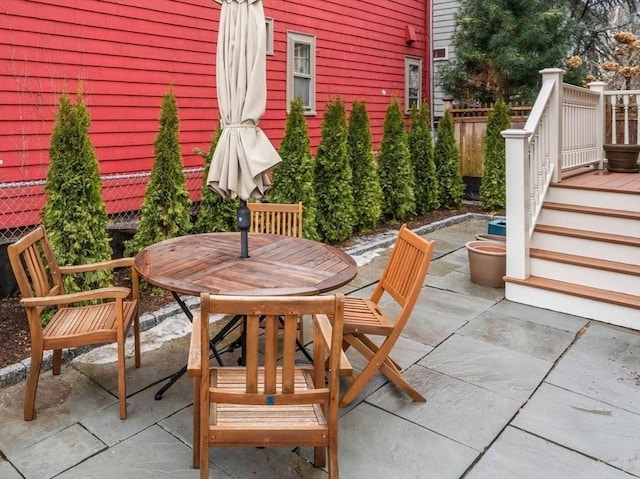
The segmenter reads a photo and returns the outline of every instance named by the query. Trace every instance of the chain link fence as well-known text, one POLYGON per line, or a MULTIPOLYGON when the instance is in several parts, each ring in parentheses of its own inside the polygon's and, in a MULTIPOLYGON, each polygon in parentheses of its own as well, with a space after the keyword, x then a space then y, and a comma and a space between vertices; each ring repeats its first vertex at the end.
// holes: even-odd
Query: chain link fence
MULTIPOLYGON (((41 223, 41 212, 46 200, 44 189, 45 185, 45 180, 0 183, 0 244, 12 243, 32 230, 41 223)), ((140 218, 140 212, 146 188, 152 174, 148 172, 112 174, 102 176, 102 194, 109 216, 109 229, 134 230, 140 218)), ((192 214, 196 214, 198 205, 195 200, 199 199, 202 186, 204 167, 195 167, 184 169, 186 184, 192 200, 192 214)))

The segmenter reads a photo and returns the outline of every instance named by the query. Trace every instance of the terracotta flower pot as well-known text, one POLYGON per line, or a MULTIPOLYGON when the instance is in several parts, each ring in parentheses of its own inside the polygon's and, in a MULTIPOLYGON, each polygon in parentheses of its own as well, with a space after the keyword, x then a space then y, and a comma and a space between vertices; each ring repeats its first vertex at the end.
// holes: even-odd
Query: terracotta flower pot
POLYGON ((471 282, 481 285, 493 287, 504 287, 504 282, 503 278, 506 274, 506 244, 502 242, 483 240, 466 242, 470 268, 471 278, 471 282))
POLYGON ((636 173, 639 171, 637 163, 640 152, 640 144, 605 144, 604 147, 605 153, 605 157, 607 160, 607 170, 613 172, 636 173))

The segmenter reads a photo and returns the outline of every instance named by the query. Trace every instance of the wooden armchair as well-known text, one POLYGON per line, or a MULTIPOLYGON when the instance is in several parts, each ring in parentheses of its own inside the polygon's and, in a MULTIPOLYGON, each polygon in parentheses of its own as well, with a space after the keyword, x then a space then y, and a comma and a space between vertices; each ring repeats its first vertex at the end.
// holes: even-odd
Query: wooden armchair
POLYGON ((369 361, 364 369, 357 375, 352 373, 350 386, 342 397, 340 406, 346 406, 360 393, 378 370, 407 394, 415 401, 424 402, 425 398, 412 387, 401 374, 400 367, 388 356, 402 332, 411 314, 419 295, 429 267, 435 243, 424 239, 403 225, 400 229, 398 237, 384 271, 370 299, 353 297, 345 297, 344 330, 343 350, 353 347, 369 361), (385 292, 400 306, 399 312, 392 321, 378 305, 385 292), (372 335, 382 337, 383 341, 379 346, 371 339, 372 335))
POLYGON ((314 447, 314 464, 319 467, 325 465, 327 449, 329 478, 338 479, 338 433, 339 369, 344 355, 341 348, 343 308, 343 295, 292 297, 240 297, 211 295, 204 293, 201 297, 201 310, 194 318, 189 357, 188 374, 194 377, 194 467, 200 467, 200 478, 208 478, 209 447, 278 447, 290 445, 314 447), (247 316, 246 366, 230 367, 211 367, 209 359, 209 316, 215 313, 247 316), (314 365, 296 364, 296 330, 298 315, 313 314, 314 332, 314 365), (278 347, 278 338, 281 320, 284 325, 284 340, 281 352, 278 347), (261 321, 265 330, 263 357, 259 330, 261 321), (329 380, 325 381, 325 354, 328 350, 329 380), (329 316, 333 317, 333 326, 329 321, 329 316))
POLYGON ((285 236, 302 237, 302 219, 303 207, 301 202, 294 204, 259 203, 255 202, 246 204, 251 212, 251 221, 250 232, 257 233, 261 233, 276 234, 285 236))
POLYGON ((25 308, 31 335, 31 361, 26 388, 24 406, 24 420, 29 421, 35 418, 35 399, 44 350, 53 350, 53 375, 60 374, 62 349, 79 347, 91 344, 116 342, 118 359, 118 390, 121 420, 126 418, 125 339, 132 322, 134 326, 135 356, 135 367, 140 366, 140 345, 138 307, 138 276, 133 264, 133 258, 124 258, 98 263, 74 266, 58 266, 43 227, 41 226, 8 247, 9 259, 22 296, 21 305, 25 308), (123 268, 130 268, 132 288, 112 287, 68 294, 64 290, 63 275, 106 269, 123 268), (42 326, 41 313, 47 307, 54 307, 54 313, 46 326, 42 326), (75 303, 101 299, 100 304, 85 306, 74 306, 75 303))

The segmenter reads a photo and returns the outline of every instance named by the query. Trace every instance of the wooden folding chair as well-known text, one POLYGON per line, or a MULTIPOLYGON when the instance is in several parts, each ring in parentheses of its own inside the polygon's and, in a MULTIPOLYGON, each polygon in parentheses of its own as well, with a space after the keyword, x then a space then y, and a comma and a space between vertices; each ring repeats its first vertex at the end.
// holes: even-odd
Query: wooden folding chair
POLYGON ((364 369, 357 375, 352 373, 349 387, 342 397, 340 406, 346 406, 360 393, 378 370, 407 394, 415 401, 424 402, 425 398, 410 385, 401 374, 399 366, 390 358, 389 354, 402 332, 411 314, 419 295, 429 267, 435 243, 424 239, 403 225, 398 233, 398 237, 384 271, 370 299, 353 297, 345 297, 344 330, 343 348, 345 352, 351 346, 365 357, 368 362, 364 369), (378 306, 385 292, 395 300, 401 309, 393 321, 378 306), (384 338, 380 346, 375 344, 370 336, 379 336, 384 338))
POLYGON ((249 297, 219 296, 202 293, 200 311, 194 318, 189 357, 188 374, 194 377, 194 467, 200 467, 200 478, 208 478, 209 447, 280 447, 289 445, 314 447, 314 462, 317 467, 325 466, 327 450, 329 478, 338 479, 338 434, 339 370, 343 353, 341 349, 344 299, 342 295, 282 297, 249 297), (215 313, 247 316, 246 366, 230 367, 211 367, 209 359, 209 316, 215 313), (296 330, 298 315, 312 314, 314 327, 314 365, 296 363, 296 330), (284 338, 281 354, 277 346, 281 319, 284 325, 284 338), (261 321, 264 328, 264 352, 262 356, 259 329, 261 321), (325 361, 328 353, 328 381, 325 376, 325 361))
POLYGON ((295 237, 302 237, 302 219, 303 207, 301 202, 294 204, 266 203, 253 202, 246 204, 251 212, 251 221, 250 232, 257 233, 264 233, 295 237))
POLYGON ((35 399, 44 350, 53 350, 53 375, 60 374, 62 349, 102 343, 117 343, 119 412, 121 419, 126 419, 125 349, 126 336, 132 322, 134 326, 135 366, 140 367, 140 333, 138 311, 138 277, 133 258, 124 258, 97 263, 73 266, 58 266, 43 227, 41 226, 8 247, 8 253, 14 274, 22 295, 21 304, 25 309, 29 324, 31 339, 31 361, 24 400, 24 420, 29 421, 35 418, 35 399), (66 294, 63 283, 63 275, 123 267, 130 268, 131 287, 112 287, 66 294), (41 314, 48 307, 54 307, 53 315, 43 328, 41 314), (94 300, 100 300, 99 304, 75 307, 74 303, 85 303, 94 300))

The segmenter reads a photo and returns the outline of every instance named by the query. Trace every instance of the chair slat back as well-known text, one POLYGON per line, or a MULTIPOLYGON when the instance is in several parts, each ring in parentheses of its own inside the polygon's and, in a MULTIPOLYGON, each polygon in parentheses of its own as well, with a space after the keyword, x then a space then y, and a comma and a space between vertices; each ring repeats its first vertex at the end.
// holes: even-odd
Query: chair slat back
MULTIPOLYGON (((300 384, 300 376, 294 371, 302 365, 296 361, 296 340, 298 316, 322 314, 333 317, 332 348, 331 354, 337 357, 336 370, 339 364, 339 354, 341 350, 343 314, 343 295, 278 297, 241 297, 214 295, 203 293, 201 297, 201 328, 202 347, 205 352, 208 348, 209 334, 208 321, 203 319, 214 313, 246 316, 245 363, 246 387, 238 390, 234 397, 225 391, 224 401, 242 404, 280 404, 329 402, 329 392, 324 383, 317 385, 315 394, 301 394, 305 397, 296 397, 300 384), (264 331, 264 347, 262 352, 260 331, 264 331)), ((202 355, 202 377, 208 377, 209 359, 207 355, 202 355)), ((324 358, 319 358, 319 365, 324 371, 324 358)))
POLYGON ((384 271, 372 296, 372 300, 377 303, 385 291, 391 295, 399 304, 402 308, 396 320, 396 327, 398 321, 406 320, 410 314, 417 300, 429 267, 434 248, 435 242, 424 239, 403 225, 399 232, 398 237, 384 271))
POLYGON ((256 202, 247 204, 251 212, 251 221, 250 232, 255 233, 264 233, 295 237, 302 237, 302 217, 303 207, 301 202, 294 204, 258 203, 256 202))
POLYGON ((23 298, 38 297, 61 294, 65 292, 61 275, 58 265, 45 233, 44 228, 41 226, 8 247, 8 253, 13 272, 23 298))

